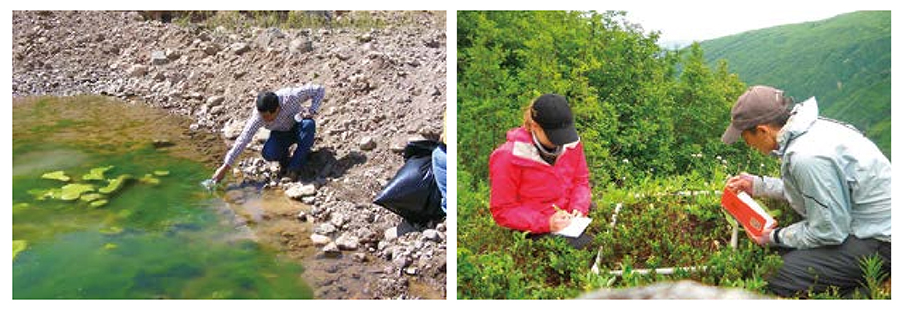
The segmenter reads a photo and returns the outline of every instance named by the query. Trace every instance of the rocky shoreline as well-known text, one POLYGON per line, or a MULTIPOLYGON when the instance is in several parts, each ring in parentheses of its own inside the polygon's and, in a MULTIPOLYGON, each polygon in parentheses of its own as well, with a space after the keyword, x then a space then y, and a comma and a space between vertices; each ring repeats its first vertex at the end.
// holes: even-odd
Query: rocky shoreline
POLYGON ((242 128, 258 91, 311 83, 325 85, 327 93, 317 120, 318 133, 309 160, 298 182, 283 182, 274 177, 277 166, 262 161, 258 153, 268 134, 259 133, 229 177, 232 182, 253 182, 296 199, 304 212, 275 214, 275 218, 288 218, 299 225, 311 225, 313 231, 282 231, 278 237, 286 244, 299 244, 298 253, 314 245, 316 254, 304 262, 318 298, 446 298, 446 223, 435 223, 423 230, 397 236, 398 216, 370 202, 402 164, 401 150, 408 140, 439 137, 446 103, 446 57, 445 12, 372 12, 366 15, 385 20, 385 28, 338 28, 302 29, 254 28, 230 30, 220 26, 212 29, 201 23, 175 24, 146 18, 139 12, 99 11, 13 11, 13 96, 101 94, 136 104, 147 104, 194 120, 189 130, 220 132, 224 143, 231 144, 242 128))

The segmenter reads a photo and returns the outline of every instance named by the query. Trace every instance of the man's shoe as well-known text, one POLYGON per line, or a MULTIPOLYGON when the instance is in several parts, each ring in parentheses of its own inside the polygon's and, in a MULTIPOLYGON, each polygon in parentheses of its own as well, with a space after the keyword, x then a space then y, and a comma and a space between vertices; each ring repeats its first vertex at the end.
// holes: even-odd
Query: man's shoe
POLYGON ((299 172, 297 171, 289 171, 283 176, 286 178, 290 179, 290 182, 295 182, 298 180, 299 176, 299 172))

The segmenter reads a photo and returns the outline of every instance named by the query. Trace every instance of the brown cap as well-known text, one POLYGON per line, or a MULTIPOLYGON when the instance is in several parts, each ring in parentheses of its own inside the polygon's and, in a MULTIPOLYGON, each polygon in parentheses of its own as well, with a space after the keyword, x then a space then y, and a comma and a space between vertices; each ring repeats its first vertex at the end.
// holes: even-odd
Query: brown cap
POLYGON ((735 142, 740 138, 743 131, 754 127, 761 124, 765 124, 776 120, 788 107, 791 101, 790 99, 785 97, 783 91, 769 86, 753 86, 740 97, 732 108, 731 113, 731 123, 723 135, 721 139, 725 144, 731 144, 735 142))

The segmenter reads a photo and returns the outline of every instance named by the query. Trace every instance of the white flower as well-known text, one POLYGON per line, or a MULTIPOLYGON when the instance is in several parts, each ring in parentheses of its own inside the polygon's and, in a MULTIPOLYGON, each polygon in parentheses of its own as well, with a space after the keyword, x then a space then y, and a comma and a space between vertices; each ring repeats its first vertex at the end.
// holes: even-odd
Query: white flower
POLYGON ((628 159, 623 159, 622 162, 627 164, 628 163, 629 163, 628 159))
POLYGON ((721 160, 722 164, 725 165, 727 164, 727 160, 721 160))
POLYGON ((717 154, 716 159, 718 160, 722 160, 721 156, 718 156, 717 154))

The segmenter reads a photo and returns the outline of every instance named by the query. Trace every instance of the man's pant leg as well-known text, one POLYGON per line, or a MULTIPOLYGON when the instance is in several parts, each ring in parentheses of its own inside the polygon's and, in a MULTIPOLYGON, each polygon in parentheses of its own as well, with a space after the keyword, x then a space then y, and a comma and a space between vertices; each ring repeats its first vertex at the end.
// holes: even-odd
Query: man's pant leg
POLYGON ((271 131, 269 137, 263 146, 262 153, 263 158, 267 161, 277 161, 281 164, 283 169, 288 159, 287 154, 290 146, 293 142, 292 132, 286 131, 271 131))
POLYGON ((442 145, 436 148, 435 149, 432 154, 432 167, 437 185, 442 195, 441 208, 446 214, 446 146, 442 144, 442 145))
POLYGON ((296 140, 298 145, 291 158, 288 167, 288 171, 298 171, 305 163, 308 155, 311 149, 315 139, 316 127, 315 121, 312 119, 304 119, 295 125, 294 137, 296 140))
MULTIPOLYGON (((879 254, 882 242, 874 239, 859 239, 850 235, 843 244, 835 246, 827 246, 813 249, 797 250, 792 250, 782 255, 784 263, 774 276, 768 278, 768 287, 770 291, 780 296, 791 297, 798 295, 802 296, 809 292, 817 293, 826 291, 833 286, 839 288, 841 294, 847 294, 860 287, 864 281, 863 273, 860 264, 863 258, 879 254)), ((890 266, 889 257, 882 257, 886 266, 890 266)))

